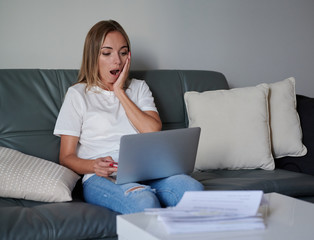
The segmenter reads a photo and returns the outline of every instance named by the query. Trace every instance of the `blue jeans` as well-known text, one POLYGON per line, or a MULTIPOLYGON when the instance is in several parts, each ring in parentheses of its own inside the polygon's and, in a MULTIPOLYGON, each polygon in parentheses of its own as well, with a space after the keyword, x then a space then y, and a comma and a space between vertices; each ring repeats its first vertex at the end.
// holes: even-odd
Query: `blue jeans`
POLYGON ((203 185, 196 180, 189 176, 183 174, 181 175, 176 175, 161 179, 142 182, 140 183, 130 183, 118 185, 105 178, 95 175, 86 180, 83 185, 83 190, 85 201, 89 203, 105 207, 117 212, 124 214, 126 214, 144 211, 145 208, 158 208, 164 206, 175 206, 181 199, 185 191, 203 191, 203 185))

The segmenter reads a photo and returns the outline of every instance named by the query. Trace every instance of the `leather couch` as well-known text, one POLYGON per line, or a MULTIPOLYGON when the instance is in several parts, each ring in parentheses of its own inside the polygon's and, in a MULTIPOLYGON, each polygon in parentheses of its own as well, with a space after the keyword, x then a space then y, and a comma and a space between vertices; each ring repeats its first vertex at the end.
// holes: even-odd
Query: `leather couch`
MULTIPOLYGON (((58 163, 59 145, 59 138, 53 135, 54 125, 65 94, 68 87, 76 81, 78 70, 16 69, 1 69, 0 74, 0 146, 15 149, 27 154, 58 163)), ((51 203, 0 197, 0 239, 46 239, 116 239, 116 213, 104 208, 85 203, 82 194, 81 182, 79 179, 72 193, 73 201, 67 202, 51 203)), ((304 143, 308 149, 308 153, 305 157, 276 159, 276 169, 272 171, 260 170, 212 170, 195 172, 191 175, 204 184, 206 190, 262 190, 266 193, 275 192, 314 202, 314 182, 313 129, 309 129, 313 122, 313 98, 297 95, 298 106, 304 137, 304 143)), ((188 120, 184 102, 183 95, 186 91, 203 91, 223 89, 228 89, 229 85, 224 75, 218 72, 208 71, 182 70, 152 70, 148 71, 131 71, 130 76, 140 79, 145 79, 150 87, 152 92, 163 123, 163 129, 171 129, 188 127, 188 120)))

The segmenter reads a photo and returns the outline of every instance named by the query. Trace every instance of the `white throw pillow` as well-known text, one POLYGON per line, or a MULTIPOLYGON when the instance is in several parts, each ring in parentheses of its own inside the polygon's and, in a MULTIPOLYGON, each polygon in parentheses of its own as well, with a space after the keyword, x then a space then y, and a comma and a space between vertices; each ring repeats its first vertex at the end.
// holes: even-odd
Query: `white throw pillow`
POLYGON ((195 92, 186 92, 184 96, 187 109, 190 127, 201 127, 201 133, 195 168, 200 170, 213 169, 229 169, 233 170, 240 169, 254 169, 259 168, 267 170, 273 170, 275 166, 271 150, 268 103, 268 96, 269 88, 267 84, 262 84, 255 87, 239 88, 228 90, 209 91, 201 93, 195 92))
POLYGON ((286 156, 304 156, 307 152, 307 148, 303 145, 302 140, 302 131, 299 116, 296 107, 295 78, 289 78, 275 83, 269 84, 270 90, 269 96, 270 112, 270 118, 271 134, 273 154, 274 158, 280 158, 286 156))
POLYGON ((3 147, 0 147, 0 196, 3 197, 27 199, 30 200, 48 202, 57 202, 70 201, 72 200, 71 193, 77 181, 81 177, 69 169, 55 163, 25 154, 15 150, 3 147))

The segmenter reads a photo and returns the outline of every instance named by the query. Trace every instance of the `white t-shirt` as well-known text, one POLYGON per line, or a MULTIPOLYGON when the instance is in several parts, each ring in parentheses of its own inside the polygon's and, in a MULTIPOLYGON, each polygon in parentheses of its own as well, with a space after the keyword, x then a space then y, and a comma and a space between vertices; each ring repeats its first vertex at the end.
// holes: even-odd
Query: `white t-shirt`
MULTIPOLYGON (((118 156, 120 140, 121 136, 128 134, 134 134, 138 132, 132 125, 127 116, 124 109, 119 100, 112 91, 107 91, 95 86, 87 91, 85 83, 80 83, 69 88, 66 95, 58 116, 54 131, 54 134, 58 136, 63 135, 79 136, 79 143, 77 149, 77 153, 78 157, 86 159, 95 159, 101 157, 110 156, 116 161, 118 161, 118 156)), ((129 98, 143 111, 157 111, 151 91, 145 81, 132 79, 131 83, 126 92, 129 98)), ((83 179, 84 181, 94 174, 86 174, 83 179)))

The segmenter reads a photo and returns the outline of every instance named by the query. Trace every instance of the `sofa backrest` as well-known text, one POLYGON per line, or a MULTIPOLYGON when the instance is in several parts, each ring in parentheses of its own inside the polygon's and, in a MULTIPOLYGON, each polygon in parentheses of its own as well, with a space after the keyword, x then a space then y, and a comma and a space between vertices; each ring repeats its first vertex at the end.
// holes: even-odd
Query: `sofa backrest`
MULTIPOLYGON (((0 146, 12 148, 28 154, 46 159, 54 162, 58 162, 59 149, 59 138, 53 135, 53 131, 56 119, 63 101, 64 96, 69 86, 76 82, 77 78, 78 70, 72 70, 22 69, 2 69, 0 72, 0 146)), ((147 71, 131 71, 130 76, 139 79, 145 79, 149 86, 152 92, 163 123, 163 129, 171 129, 188 127, 188 123, 183 96, 186 91, 204 91, 222 89, 229 89, 228 84, 223 74, 211 71, 181 70, 149 70, 147 71)))

